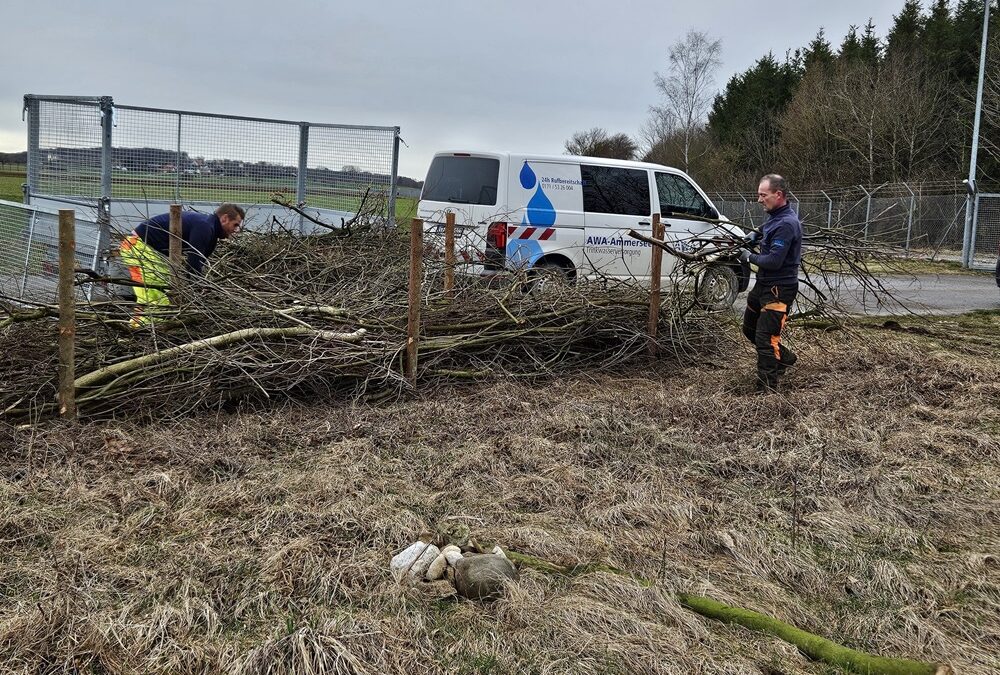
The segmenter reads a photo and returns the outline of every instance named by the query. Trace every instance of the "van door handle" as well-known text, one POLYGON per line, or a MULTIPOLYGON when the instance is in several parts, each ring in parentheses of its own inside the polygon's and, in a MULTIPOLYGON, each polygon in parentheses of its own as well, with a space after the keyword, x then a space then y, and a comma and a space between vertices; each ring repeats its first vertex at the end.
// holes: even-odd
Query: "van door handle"
POLYGON ((649 221, 640 221, 639 220, 638 225, 645 226, 651 226, 651 222, 649 221))

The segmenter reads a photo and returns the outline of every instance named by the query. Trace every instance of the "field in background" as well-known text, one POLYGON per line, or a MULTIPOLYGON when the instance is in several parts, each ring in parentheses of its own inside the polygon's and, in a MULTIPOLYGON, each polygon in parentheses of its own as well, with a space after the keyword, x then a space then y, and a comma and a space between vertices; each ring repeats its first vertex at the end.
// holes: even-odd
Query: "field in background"
POLYGON ((23 202, 23 191, 21 186, 26 180, 26 168, 22 165, 15 165, 7 164, 0 168, 0 199, 18 202, 23 202))
MULTIPOLYGON (((269 193, 278 193, 294 203, 295 187, 294 181, 270 180, 260 183, 247 178, 229 177, 193 177, 183 176, 181 182, 181 189, 185 199, 192 201, 231 201, 244 204, 258 204, 262 198, 262 190, 269 193)), ((171 199, 174 193, 175 181, 164 178, 163 174, 132 172, 125 178, 119 174, 115 175, 114 196, 119 198, 154 199, 171 199)), ((339 210, 354 211, 360 199, 351 192, 357 189, 356 184, 324 185, 317 194, 310 197, 310 206, 339 210)), ((26 181, 25 166, 7 165, 0 173, 0 199, 18 202, 24 201, 21 185, 26 181)), ((415 216, 417 199, 397 196, 396 205, 396 222, 404 222, 415 216)), ((70 181, 75 178, 92 182, 99 180, 96 175, 81 175, 65 177, 70 181)))

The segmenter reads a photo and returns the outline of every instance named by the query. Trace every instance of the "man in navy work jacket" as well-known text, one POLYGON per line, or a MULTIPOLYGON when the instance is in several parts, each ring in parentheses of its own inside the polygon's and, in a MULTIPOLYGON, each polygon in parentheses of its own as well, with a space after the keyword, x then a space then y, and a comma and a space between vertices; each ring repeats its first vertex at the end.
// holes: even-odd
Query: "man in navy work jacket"
POLYGON ((755 232, 747 237, 747 248, 741 251, 740 260, 757 266, 755 285, 748 295, 743 321, 743 333, 757 348, 757 390, 763 392, 777 392, 779 378, 797 359, 796 355, 781 342, 781 333, 798 290, 798 274, 801 262, 802 230, 799 218, 787 201, 788 188, 785 179, 776 174, 768 174, 761 179, 758 189, 758 203, 763 205, 768 217, 760 232, 755 232), (759 244, 759 253, 752 253, 750 247, 759 244))
MULTIPOLYGON (((123 240, 119 248, 123 263, 128 267, 131 279, 137 284, 134 288, 137 301, 136 312, 131 322, 132 327, 141 327, 154 318, 149 315, 170 305, 170 301, 164 289, 170 285, 171 270, 168 262, 170 238, 169 227, 169 213, 156 216, 140 223, 131 234, 123 240)), ((206 260, 214 251, 219 240, 234 235, 242 226, 245 211, 237 205, 225 203, 212 214, 202 214, 190 211, 182 212, 182 253, 185 258, 187 269, 196 274, 202 274, 206 260)))

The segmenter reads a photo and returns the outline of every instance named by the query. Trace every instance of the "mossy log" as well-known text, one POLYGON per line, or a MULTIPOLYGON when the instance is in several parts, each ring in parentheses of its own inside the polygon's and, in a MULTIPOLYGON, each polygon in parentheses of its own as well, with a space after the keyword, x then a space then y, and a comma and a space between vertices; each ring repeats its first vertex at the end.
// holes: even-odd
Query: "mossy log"
MULTIPOLYGON (((795 646, 808 657, 821 662, 864 675, 946 675, 952 672, 950 667, 910 660, 882 657, 851 649, 773 618, 757 612, 727 605, 707 597, 681 593, 675 597, 682 606, 705 617, 729 623, 734 623, 775 636, 795 646)), ((532 556, 504 549, 505 553, 510 560, 545 573, 573 576, 597 572, 610 573, 628 577, 645 586, 650 586, 651 582, 614 567, 595 563, 572 566, 563 566, 532 556)))
POLYGON ((795 646, 804 654, 812 659, 865 675, 944 675, 951 672, 949 667, 911 660, 882 657, 844 647, 822 637, 812 634, 769 616, 753 611, 727 605, 707 597, 678 593, 677 598, 681 605, 703 616, 728 623, 733 623, 773 635, 795 646))

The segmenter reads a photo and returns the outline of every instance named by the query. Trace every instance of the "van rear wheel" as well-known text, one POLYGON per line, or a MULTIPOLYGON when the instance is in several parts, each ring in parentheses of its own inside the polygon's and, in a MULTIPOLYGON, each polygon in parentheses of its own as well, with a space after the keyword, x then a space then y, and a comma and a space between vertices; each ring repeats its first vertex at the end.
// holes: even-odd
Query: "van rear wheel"
POLYGON ((525 291, 531 293, 541 293, 556 288, 573 284, 575 280, 575 270, 553 261, 542 261, 531 268, 528 273, 528 280, 525 286, 525 291))
POLYGON ((699 306, 707 310, 714 311, 726 310, 732 307, 737 297, 739 290, 739 281, 736 271, 730 266, 723 264, 714 264, 705 268, 696 281, 696 299, 699 306))

